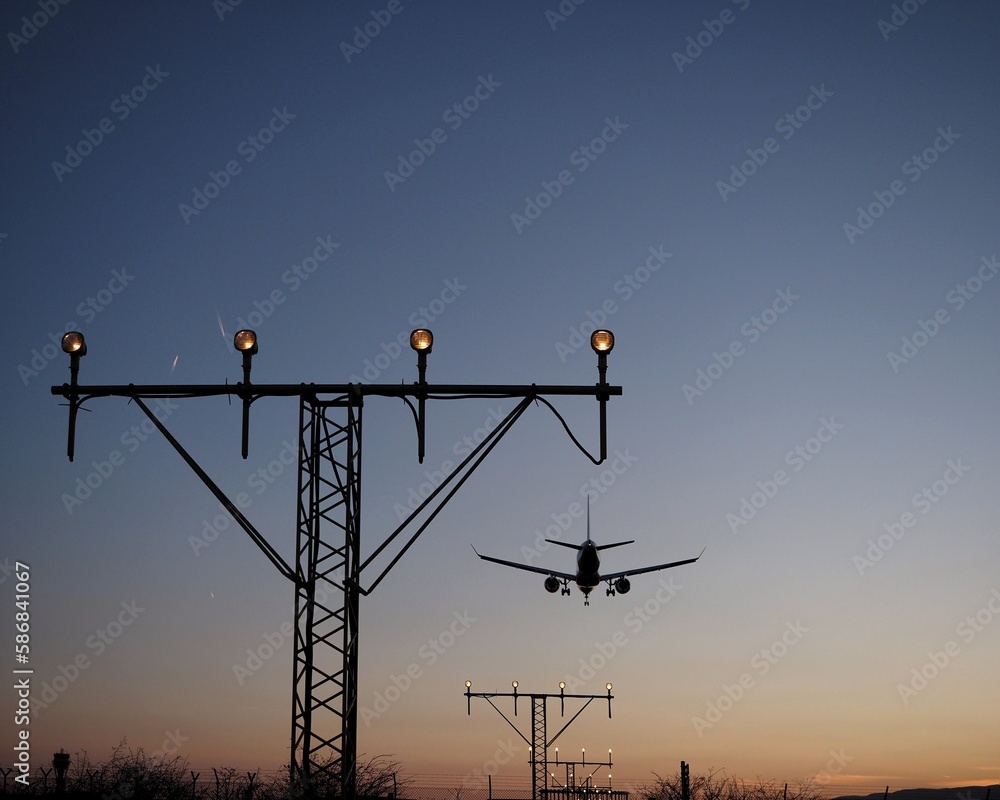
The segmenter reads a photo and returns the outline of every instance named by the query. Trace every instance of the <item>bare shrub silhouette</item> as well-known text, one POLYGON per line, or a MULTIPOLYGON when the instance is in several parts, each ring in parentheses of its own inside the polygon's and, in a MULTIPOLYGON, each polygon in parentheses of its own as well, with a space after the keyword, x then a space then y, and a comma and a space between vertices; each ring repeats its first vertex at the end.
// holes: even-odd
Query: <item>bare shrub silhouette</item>
POLYGON ((818 800, 822 796, 807 784, 798 785, 794 788, 789 786, 786 793, 785 785, 772 781, 764 781, 760 779, 753 783, 748 783, 744 780, 728 776, 721 770, 709 769, 706 773, 694 775, 689 778, 690 798, 684 799, 680 772, 666 779, 655 772, 656 782, 636 789, 635 794, 641 800, 818 800))
MULTIPOLYGON (((129 748, 123 738, 113 749, 109 759, 101 763, 92 761, 87 751, 78 752, 72 757, 66 780, 66 798, 94 800, 295 800, 304 797, 303 788, 291 786, 288 767, 268 774, 240 772, 230 766, 196 773, 182 757, 153 758, 142 750, 129 748)), ((401 765, 389 755, 379 755, 371 758, 358 757, 356 783, 358 797, 405 797, 411 780, 401 773, 401 765)), ((320 800, 340 798, 340 774, 334 769, 332 774, 321 772, 314 777, 309 795, 320 800)), ((54 794, 54 777, 46 781, 38 777, 27 787, 8 782, 8 794, 19 796, 54 794)))

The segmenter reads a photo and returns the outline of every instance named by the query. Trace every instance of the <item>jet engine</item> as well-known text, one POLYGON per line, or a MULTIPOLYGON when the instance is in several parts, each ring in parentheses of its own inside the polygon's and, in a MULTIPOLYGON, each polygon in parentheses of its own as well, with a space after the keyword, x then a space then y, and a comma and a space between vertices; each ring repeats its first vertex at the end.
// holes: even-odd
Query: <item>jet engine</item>
POLYGON ((560 582, 555 576, 550 576, 545 579, 544 583, 544 587, 547 592, 552 593, 559 591, 560 586, 560 582))
POLYGON ((616 592, 620 594, 626 594, 630 591, 631 585, 629 580, 625 577, 621 577, 616 580, 614 584, 616 592))

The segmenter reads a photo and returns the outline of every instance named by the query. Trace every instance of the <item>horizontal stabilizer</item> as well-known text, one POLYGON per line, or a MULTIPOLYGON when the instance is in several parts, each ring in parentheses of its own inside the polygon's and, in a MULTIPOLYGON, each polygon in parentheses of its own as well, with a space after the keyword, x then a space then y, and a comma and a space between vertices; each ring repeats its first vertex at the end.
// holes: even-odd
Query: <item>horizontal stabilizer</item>
POLYGON ((634 540, 626 541, 596 546, 597 551, 603 550, 611 548, 634 543, 634 540))
POLYGON ((582 549, 583 545, 578 545, 561 541, 549 539, 543 540, 549 543, 558 545, 572 549, 578 551, 582 549))

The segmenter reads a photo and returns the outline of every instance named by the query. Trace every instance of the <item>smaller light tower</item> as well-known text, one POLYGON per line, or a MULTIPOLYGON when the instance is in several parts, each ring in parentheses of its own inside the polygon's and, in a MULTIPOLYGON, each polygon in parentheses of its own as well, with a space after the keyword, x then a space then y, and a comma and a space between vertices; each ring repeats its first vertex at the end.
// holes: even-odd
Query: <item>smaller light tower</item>
MULTIPOLYGON (((530 741, 517 727, 493 702, 491 698, 498 697, 512 697, 514 714, 517 715, 517 698, 525 694, 518 695, 518 681, 512 681, 512 692, 508 693, 493 692, 475 693, 471 692, 472 680, 465 681, 468 714, 471 714, 471 697, 485 698, 529 746, 530 760, 532 771, 532 800, 541 800, 546 794, 549 775, 547 756, 548 749, 569 726, 590 704, 593 700, 606 698, 608 702, 608 715, 611 719, 612 683, 606 683, 607 695, 565 694, 566 683, 561 681, 558 694, 542 693, 529 693, 532 710, 532 737, 530 741), (565 702, 566 698, 586 700, 584 704, 554 736, 547 738, 547 711, 546 706, 548 698, 559 698, 562 717, 565 713, 565 702)), ((610 749, 608 762, 588 762, 592 766, 610 766, 610 749)), ((586 763, 585 748, 583 761, 578 763, 586 763)), ((558 748, 555 758, 558 764, 558 748)))

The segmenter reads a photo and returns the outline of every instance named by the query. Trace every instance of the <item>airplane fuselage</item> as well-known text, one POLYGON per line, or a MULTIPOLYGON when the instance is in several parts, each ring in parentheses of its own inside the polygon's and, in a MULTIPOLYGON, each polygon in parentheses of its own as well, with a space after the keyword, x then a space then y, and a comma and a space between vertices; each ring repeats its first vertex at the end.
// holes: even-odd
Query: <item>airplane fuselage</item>
POLYGON ((586 595, 601 583, 599 571, 600 565, 600 560, 596 544, 589 537, 580 547, 577 557, 577 573, 575 581, 579 589, 586 595))

